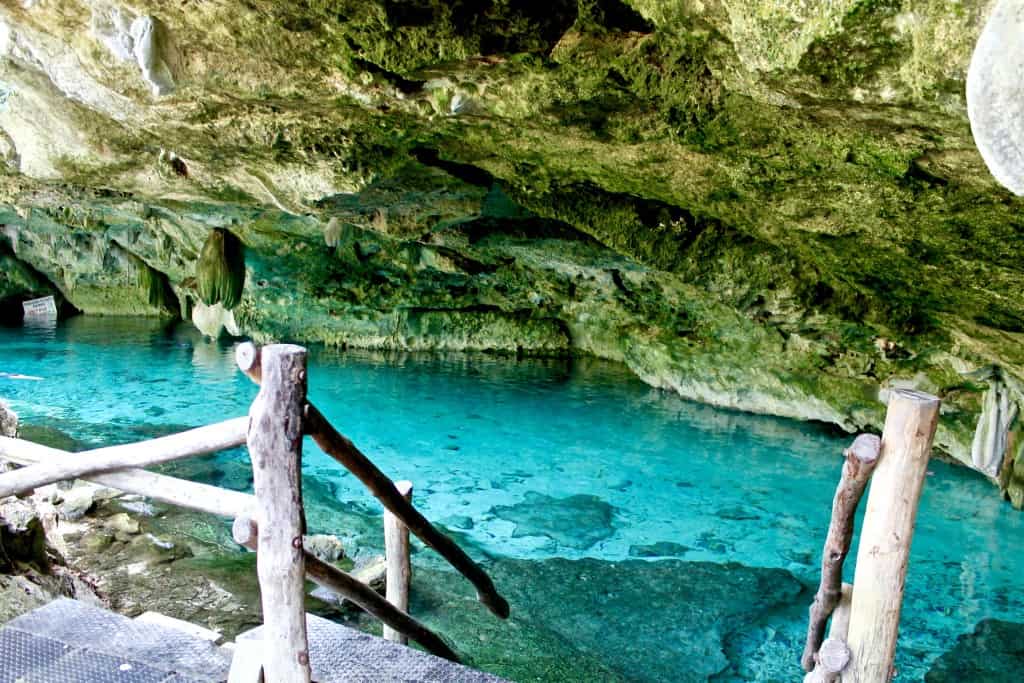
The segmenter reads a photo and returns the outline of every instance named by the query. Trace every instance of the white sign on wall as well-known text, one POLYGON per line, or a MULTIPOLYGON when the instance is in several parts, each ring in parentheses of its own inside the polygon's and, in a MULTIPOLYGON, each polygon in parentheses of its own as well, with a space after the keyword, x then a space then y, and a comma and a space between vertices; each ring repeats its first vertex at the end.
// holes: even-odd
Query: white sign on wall
POLYGON ((26 320, 31 319, 35 320, 40 319, 55 319, 57 316, 57 309, 53 295, 24 302, 23 303, 24 317, 26 320))

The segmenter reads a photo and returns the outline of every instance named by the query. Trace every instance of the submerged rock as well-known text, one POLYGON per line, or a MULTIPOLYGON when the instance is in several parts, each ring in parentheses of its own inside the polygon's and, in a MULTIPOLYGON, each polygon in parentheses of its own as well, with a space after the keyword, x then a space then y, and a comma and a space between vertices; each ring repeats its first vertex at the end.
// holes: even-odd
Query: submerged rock
POLYGON ((335 536, 324 534, 315 534, 304 537, 304 548, 322 561, 330 563, 335 562, 345 556, 344 547, 342 541, 335 536))
POLYGON ((464 581, 451 573, 417 569, 414 582, 412 613, 450 638, 474 665, 516 680, 573 681, 644 681, 703 682, 728 666, 723 643, 757 620, 759 616, 795 600, 802 590, 801 583, 785 570, 675 560, 610 562, 593 559, 499 560, 486 565, 513 609, 508 622, 497 622, 479 606, 467 603, 470 593, 464 581))
POLYGON ((629 556, 639 558, 666 557, 683 557, 690 549, 689 547, 678 543, 665 541, 660 541, 655 543, 647 545, 631 545, 628 552, 629 556))
POLYGON ((926 683, 1015 683, 1021 680, 1024 669, 1024 624, 991 619, 980 621, 973 632, 961 635, 952 649, 937 660, 925 678, 926 683))
POLYGON ((612 536, 615 531, 613 524, 616 508, 596 496, 580 494, 564 498, 556 498, 530 491, 526 493, 523 502, 508 506, 495 506, 490 510, 490 514, 515 524, 513 537, 542 536, 552 539, 561 546, 581 550, 585 550, 612 536))

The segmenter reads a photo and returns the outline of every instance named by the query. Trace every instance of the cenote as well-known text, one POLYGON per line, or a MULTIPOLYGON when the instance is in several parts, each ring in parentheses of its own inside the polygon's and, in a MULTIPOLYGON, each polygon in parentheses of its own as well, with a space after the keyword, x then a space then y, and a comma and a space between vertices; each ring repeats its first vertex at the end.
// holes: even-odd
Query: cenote
MULTIPOLYGON (((520 681, 792 681, 801 677, 798 660, 842 451, 851 439, 811 424, 714 409, 647 387, 617 365, 585 359, 520 359, 491 355, 399 355, 312 348, 310 362, 311 397, 326 415, 390 475, 415 481, 415 503, 485 565, 512 604, 512 619, 499 623, 474 601, 470 587, 425 549, 416 554, 412 613, 447 636, 472 665, 520 681)), ((53 329, 0 327, 0 392, 36 436, 55 429, 84 446, 119 443, 244 414, 257 390, 234 367, 231 344, 207 341, 192 328, 123 319, 78 317, 53 329)), ((932 460, 913 546, 896 666, 898 681, 921 681, 939 658, 986 618, 1022 621, 1024 603, 1019 586, 1024 570, 1024 518, 991 493, 991 484, 972 472, 932 460)), ((304 469, 310 532, 337 533, 362 549, 380 549, 380 508, 362 487, 306 439, 304 469)), ((247 455, 232 451, 189 471, 187 463, 171 470, 225 486, 246 484, 223 474, 247 455)))

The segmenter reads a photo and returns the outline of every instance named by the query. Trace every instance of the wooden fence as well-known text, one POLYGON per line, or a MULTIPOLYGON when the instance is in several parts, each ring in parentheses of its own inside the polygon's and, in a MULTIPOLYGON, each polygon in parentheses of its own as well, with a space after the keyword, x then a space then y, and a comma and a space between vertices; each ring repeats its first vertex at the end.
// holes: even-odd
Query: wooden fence
POLYGON ((894 675, 893 665, 909 555, 919 501, 938 420, 940 399, 921 392, 899 389, 892 392, 882 436, 860 435, 846 452, 846 459, 833 503, 832 515, 823 551, 820 585, 810 609, 809 627, 801 662, 806 673, 803 683, 887 683, 894 675), (843 564, 851 545, 856 510, 870 479, 872 483, 861 528, 853 585, 842 583, 843 564), (829 638, 825 638, 826 625, 831 616, 829 638))
POLYGON ((255 346, 246 342, 236 349, 238 367, 261 388, 247 416, 152 440, 72 454, 19 439, 0 437, 0 458, 26 466, 0 475, 0 496, 21 495, 53 482, 78 478, 161 501, 233 519, 232 532, 237 543, 256 551, 265 634, 259 651, 265 680, 283 683, 309 682, 310 674, 304 605, 304 582, 307 578, 360 606, 384 624, 386 638, 401 642, 412 639, 431 653, 458 662, 458 657, 443 639, 408 614, 410 531, 433 549, 475 586, 479 601, 498 617, 507 618, 510 608, 489 577, 456 543, 436 529, 411 503, 411 483, 396 484, 348 439, 339 433, 307 399, 307 352, 303 347, 290 345, 255 346), (301 487, 302 438, 307 435, 360 480, 386 509, 387 598, 380 597, 373 589, 339 568, 318 559, 304 548, 305 521, 301 487), (247 444, 253 468, 255 496, 145 471, 145 467, 232 448, 247 444))

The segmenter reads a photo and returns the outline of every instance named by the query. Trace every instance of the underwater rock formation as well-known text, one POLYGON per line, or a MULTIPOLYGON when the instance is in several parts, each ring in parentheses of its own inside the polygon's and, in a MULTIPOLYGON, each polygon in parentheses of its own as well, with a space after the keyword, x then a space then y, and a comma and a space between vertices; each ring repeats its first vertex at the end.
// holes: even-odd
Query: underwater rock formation
POLYGON ((1020 624, 993 619, 986 619, 978 624, 973 632, 962 635, 951 650, 939 658, 925 677, 925 683, 951 683, 965 681, 974 681, 990 683, 1011 683, 1019 680, 1024 666, 1024 624, 1020 624))
POLYGON ((1024 380, 1024 271, 1021 203, 990 175, 971 135, 965 86, 972 50, 994 4, 991 0, 859 2, 610 0, 560 1, 539 12, 526 3, 382 0, 305 3, 120 3, 82 0, 0 6, 0 203, 0 302, 49 288, 86 313, 183 316, 216 335, 223 325, 249 336, 401 350, 482 350, 518 354, 589 354, 623 362, 646 382, 713 405, 837 424, 846 430, 880 428, 888 388, 913 385, 945 399, 937 443, 945 454, 994 478, 1007 476, 1020 419, 992 421, 992 399, 1003 417, 1020 414, 1020 392, 1003 390, 1024 380), (198 267, 215 235, 235 235, 245 253, 215 277, 198 267))
POLYGON ((584 551, 614 535, 614 521, 615 508, 598 497, 591 495, 576 495, 563 498, 556 498, 530 491, 525 493, 523 502, 508 506, 495 506, 489 513, 500 519, 515 523, 512 537, 543 536, 549 538, 561 547, 584 551))
POLYGON ((785 570, 677 560, 608 562, 594 559, 504 560, 489 562, 487 569, 517 607, 506 624, 493 624, 481 610, 459 609, 469 594, 452 573, 417 569, 422 577, 410 607, 425 623, 450 636, 462 648, 471 664, 516 680, 705 681, 730 666, 724 651, 726 642, 755 627, 758 619, 795 600, 803 587, 785 570), (558 600, 538 599, 534 593, 540 585, 558 600))

